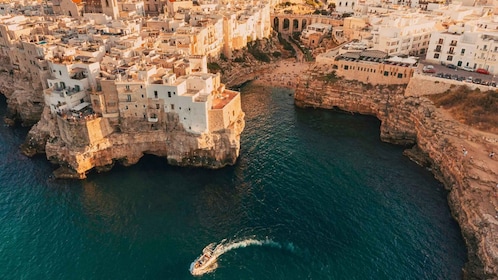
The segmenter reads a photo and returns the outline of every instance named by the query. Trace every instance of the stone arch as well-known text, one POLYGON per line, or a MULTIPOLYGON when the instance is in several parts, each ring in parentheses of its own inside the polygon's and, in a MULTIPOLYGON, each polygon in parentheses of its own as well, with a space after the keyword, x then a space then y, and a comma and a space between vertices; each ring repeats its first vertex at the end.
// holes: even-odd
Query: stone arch
POLYGON ((280 32, 279 19, 278 17, 275 17, 273 21, 273 29, 277 31, 278 32, 280 32))
POLYGON ((284 18, 283 20, 283 24, 282 29, 284 31, 288 31, 290 28, 290 20, 288 18, 284 18))
POLYGON ((296 31, 299 30, 299 20, 297 19, 293 19, 292 22, 292 30, 296 31))

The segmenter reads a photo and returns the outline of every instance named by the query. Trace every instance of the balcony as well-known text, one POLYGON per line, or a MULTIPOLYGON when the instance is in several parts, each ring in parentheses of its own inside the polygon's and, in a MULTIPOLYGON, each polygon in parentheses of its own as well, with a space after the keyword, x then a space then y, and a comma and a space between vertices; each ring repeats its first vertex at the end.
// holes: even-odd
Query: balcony
POLYGON ((451 41, 450 46, 457 46, 457 42, 452 42, 451 41))
POLYGON ((441 49, 436 48, 435 50, 434 48, 434 52, 441 52, 441 49))
POLYGON ((448 51, 447 54, 452 54, 452 55, 456 53, 453 51, 448 51))

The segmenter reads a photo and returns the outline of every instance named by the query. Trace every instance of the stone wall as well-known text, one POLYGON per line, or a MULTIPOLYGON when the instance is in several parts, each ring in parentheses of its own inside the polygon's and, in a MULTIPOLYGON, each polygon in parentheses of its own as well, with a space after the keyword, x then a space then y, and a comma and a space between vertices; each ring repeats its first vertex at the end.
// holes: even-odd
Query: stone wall
POLYGON ((365 86, 359 83, 340 80, 335 83, 327 83, 311 79, 308 85, 296 89, 295 102, 297 106, 329 109, 333 108, 375 116, 381 120, 381 140, 406 145, 411 144, 416 145, 408 154, 418 154, 419 162, 424 162, 430 167, 437 179, 443 182, 449 193, 448 202, 453 215, 460 225, 468 250, 468 261, 463 270, 464 279, 498 279, 498 219, 495 214, 498 205, 496 185, 498 181, 498 169, 495 161, 484 156, 485 160, 479 160, 463 156, 461 149, 462 142, 477 153, 489 149, 498 150, 498 136, 475 131, 449 118, 439 110, 426 98, 415 93, 426 90, 425 86, 435 91, 428 90, 429 94, 452 87, 438 83, 434 84, 415 79, 408 84, 406 96, 404 86, 365 86))
POLYGON ((382 84, 407 84, 414 73, 414 68, 402 66, 364 61, 353 61, 339 60, 334 62, 334 67, 338 76, 341 76, 348 80, 359 81, 365 83, 369 83, 373 85, 382 84))

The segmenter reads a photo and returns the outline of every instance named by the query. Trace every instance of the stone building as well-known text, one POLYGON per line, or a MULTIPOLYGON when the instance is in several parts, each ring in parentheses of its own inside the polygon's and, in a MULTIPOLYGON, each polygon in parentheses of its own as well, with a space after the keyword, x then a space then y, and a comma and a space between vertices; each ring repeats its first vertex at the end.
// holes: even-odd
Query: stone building
POLYGON ((349 52, 338 55, 328 62, 323 61, 331 66, 331 69, 335 70, 337 75, 349 80, 354 80, 373 85, 382 84, 390 85, 393 84, 407 84, 415 71, 417 61, 412 58, 404 59, 397 57, 389 57, 386 52, 375 50, 366 50, 357 52, 349 52))

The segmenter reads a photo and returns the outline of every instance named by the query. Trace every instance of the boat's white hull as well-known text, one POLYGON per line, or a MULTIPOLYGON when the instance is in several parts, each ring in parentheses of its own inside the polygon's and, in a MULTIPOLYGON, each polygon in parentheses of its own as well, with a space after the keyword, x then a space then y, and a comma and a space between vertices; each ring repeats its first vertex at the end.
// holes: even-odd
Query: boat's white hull
POLYGON ((191 263, 190 268, 190 270, 191 274, 196 276, 198 275, 202 275, 213 270, 213 267, 216 263, 216 259, 218 259, 214 256, 212 257, 207 261, 201 265, 196 267, 196 265, 202 257, 203 256, 199 256, 195 261, 191 263))

